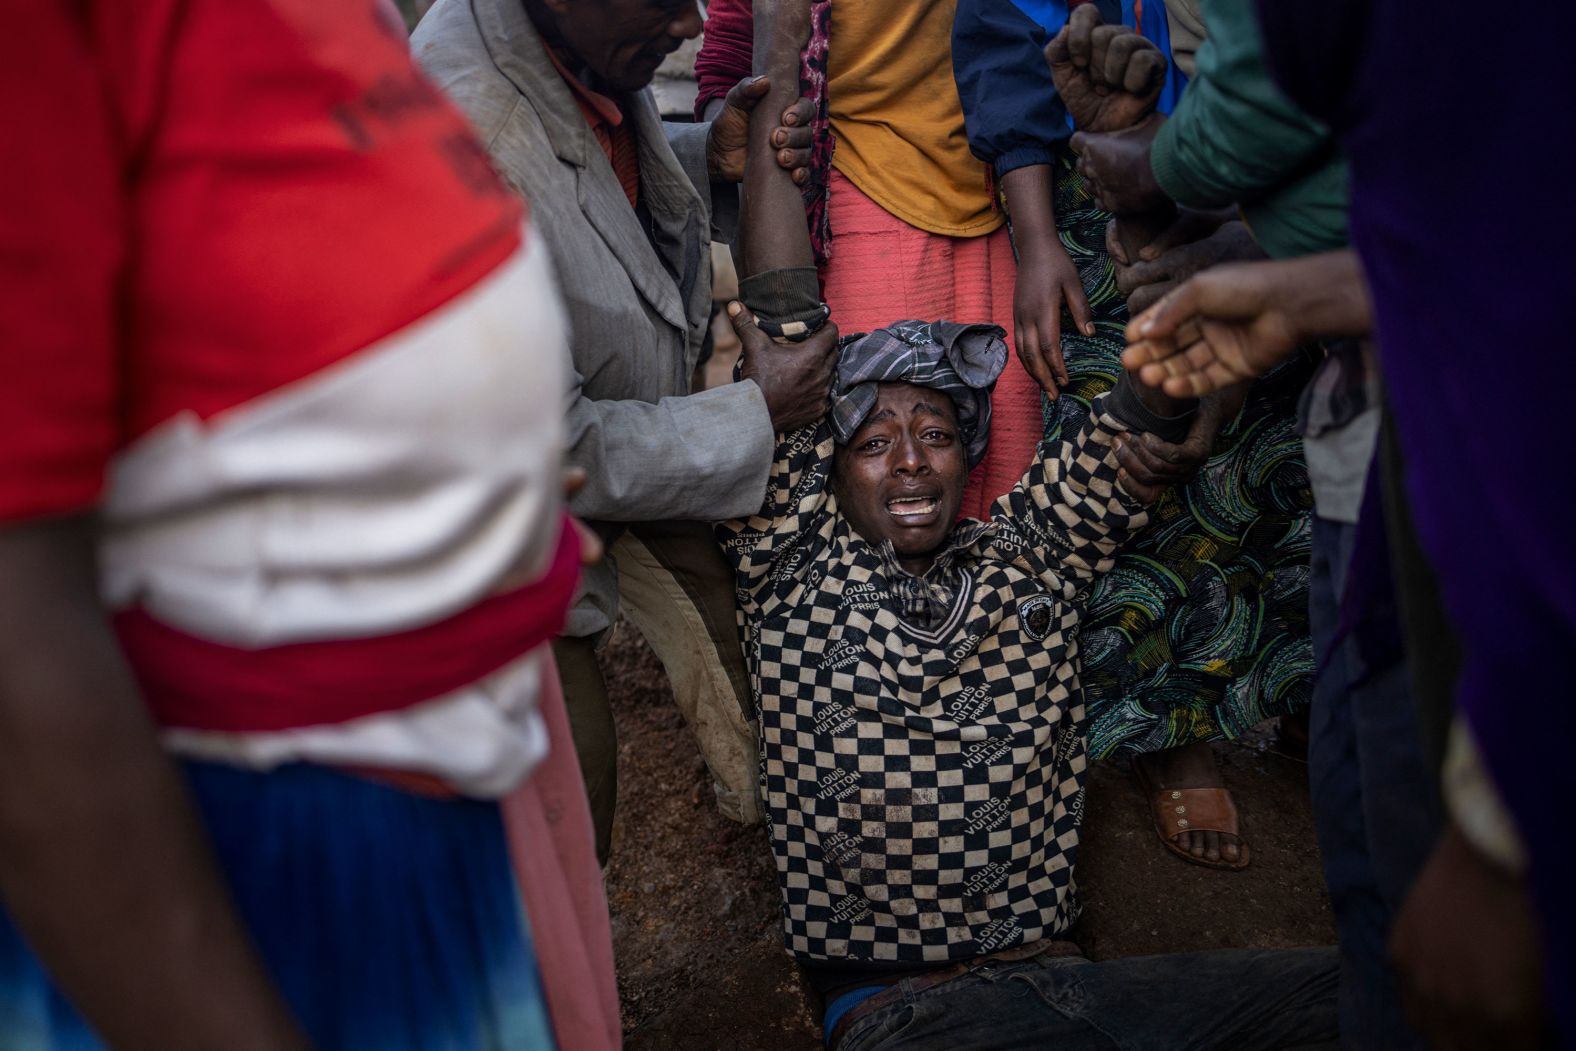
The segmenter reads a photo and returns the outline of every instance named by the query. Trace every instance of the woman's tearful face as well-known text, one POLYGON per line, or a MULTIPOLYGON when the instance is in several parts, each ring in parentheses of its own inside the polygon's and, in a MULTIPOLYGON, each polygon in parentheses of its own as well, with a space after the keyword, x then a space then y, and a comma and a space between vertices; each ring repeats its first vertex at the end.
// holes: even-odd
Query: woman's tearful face
POLYGON ((951 398, 935 389, 905 383, 881 383, 875 407, 848 443, 837 450, 834 487, 842 510, 856 531, 873 546, 890 539, 901 564, 912 573, 923 573, 945 541, 956 518, 967 478, 968 465, 951 398))

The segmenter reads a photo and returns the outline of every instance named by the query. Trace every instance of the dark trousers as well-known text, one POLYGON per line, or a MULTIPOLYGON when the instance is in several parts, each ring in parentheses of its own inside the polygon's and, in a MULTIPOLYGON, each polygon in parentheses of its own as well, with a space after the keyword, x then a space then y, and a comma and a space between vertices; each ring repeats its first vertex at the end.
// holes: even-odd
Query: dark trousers
POLYGON ((1092 962, 1078 957, 1040 957, 1013 963, 988 962, 954 979, 916 993, 905 979, 905 998, 855 1021, 834 1051, 1186 1051, 1208 1049, 1263 1051, 1291 1048, 1334 1048, 1337 1029, 1337 964, 1334 949, 1224 950, 1092 962))
POLYGON ((595 637, 559 637, 552 644, 574 745, 592 816, 597 858, 604 866, 608 861, 617 800, 617 736, 607 688, 597 657, 595 637))
POLYGON ((1360 631, 1337 636, 1341 629, 1340 604, 1357 527, 1314 517, 1312 534, 1310 621, 1317 667, 1309 729, 1309 774, 1315 826, 1341 953, 1341 1045, 1350 1048, 1400 1049, 1423 1046, 1404 1021, 1386 949, 1392 918, 1441 830, 1437 793, 1419 732, 1406 664, 1392 653, 1373 661, 1365 655, 1360 631))
MULTIPOLYGON (((630 523, 609 553, 619 568, 620 603, 625 616, 641 632, 664 667, 680 709, 713 776, 719 811, 747 825, 760 822, 758 748, 745 666, 738 636, 733 576, 706 524, 693 522, 630 523)), ((617 799, 617 736, 607 688, 597 657, 595 637, 560 637, 553 644, 573 738, 592 813, 599 861, 608 861, 617 799)))

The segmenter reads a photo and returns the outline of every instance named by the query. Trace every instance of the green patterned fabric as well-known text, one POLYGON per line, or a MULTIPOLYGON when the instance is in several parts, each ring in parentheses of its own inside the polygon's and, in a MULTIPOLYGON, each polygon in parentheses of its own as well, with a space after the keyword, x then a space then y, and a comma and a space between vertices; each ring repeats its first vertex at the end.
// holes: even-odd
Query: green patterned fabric
MULTIPOLYGON (((1264 719, 1305 709, 1311 695, 1312 659, 1307 616, 1311 496, 1300 440, 1293 429, 1296 398, 1312 370, 1312 360, 1298 358, 1256 382, 1239 416, 1221 430, 1214 454, 1191 483, 1162 497, 1154 522, 1092 590, 1081 632, 1090 754, 1097 759, 1121 751, 1143 753, 1196 741, 1234 738, 1264 719)), ((1055 209, 1061 241, 1080 271, 1097 327, 1093 338, 1076 334, 1064 312, 1062 347, 1071 383, 1059 399, 1045 402, 1046 437, 1076 433, 1094 397, 1112 388, 1118 375, 1128 313, 1103 244, 1108 214, 1099 210, 1064 152, 1056 173, 1055 209)))

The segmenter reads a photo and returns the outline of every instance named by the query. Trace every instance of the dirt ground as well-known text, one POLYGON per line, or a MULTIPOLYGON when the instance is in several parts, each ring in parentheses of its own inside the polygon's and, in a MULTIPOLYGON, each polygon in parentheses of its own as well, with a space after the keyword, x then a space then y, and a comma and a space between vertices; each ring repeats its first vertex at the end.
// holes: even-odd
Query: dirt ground
MULTIPOLYGON (((718 814, 711 800, 710 780, 672 700, 666 677, 635 630, 621 622, 603 657, 620 738, 620 800, 608 884, 626 1044, 631 1051, 808 1051, 820 1048, 816 1009, 781 946, 777 892, 764 829, 739 827, 718 814)), ((1272 750, 1274 734, 1265 729, 1217 751, 1239 807, 1253 863, 1239 874, 1188 865, 1162 851, 1125 761, 1096 763, 1091 774, 1079 877, 1085 913, 1071 937, 1094 959, 1193 949, 1331 944, 1334 940, 1310 822, 1305 766, 1272 750)))

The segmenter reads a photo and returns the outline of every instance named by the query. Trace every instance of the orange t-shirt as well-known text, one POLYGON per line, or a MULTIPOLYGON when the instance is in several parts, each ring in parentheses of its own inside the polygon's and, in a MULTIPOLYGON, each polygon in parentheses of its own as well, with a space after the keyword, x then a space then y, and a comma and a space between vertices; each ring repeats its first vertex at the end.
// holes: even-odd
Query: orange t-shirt
POLYGON ((828 113, 836 144, 832 165, 890 214, 919 229, 950 236, 978 236, 1001 227, 1005 217, 993 203, 987 166, 970 153, 951 57, 951 36, 956 0, 861 0, 832 4, 828 64, 828 113))

